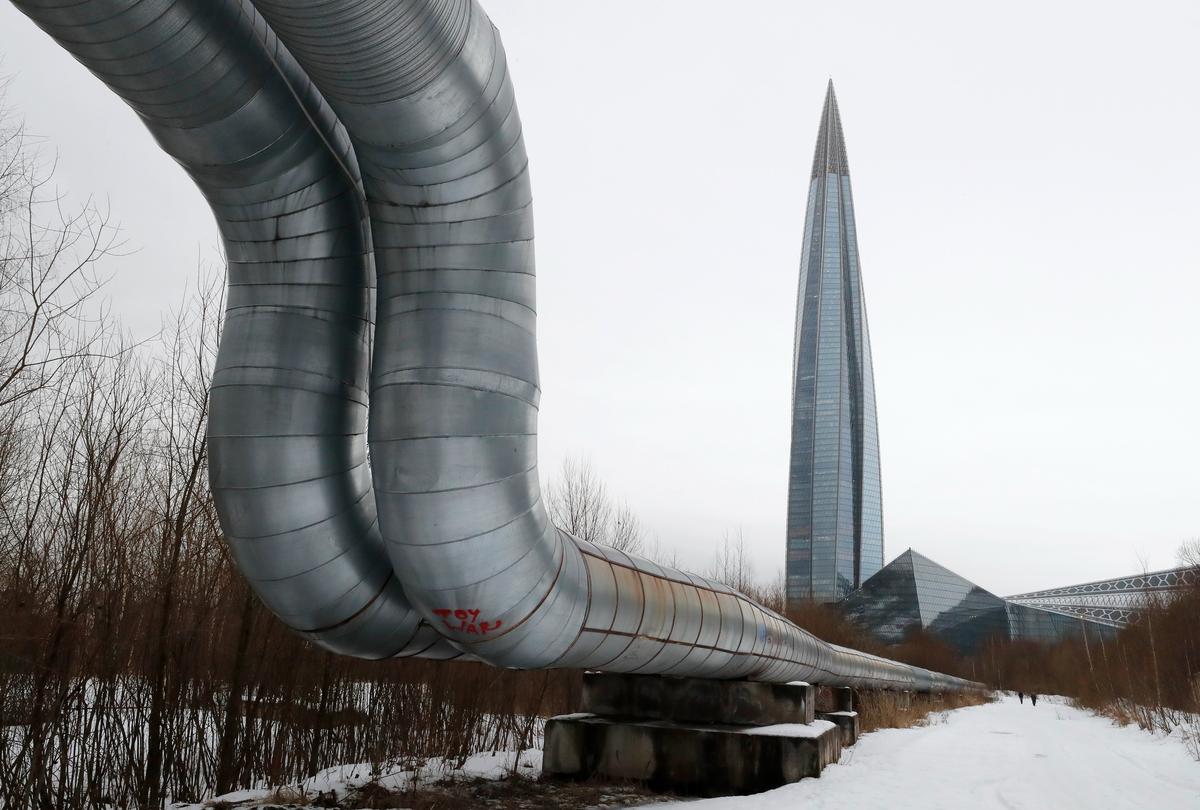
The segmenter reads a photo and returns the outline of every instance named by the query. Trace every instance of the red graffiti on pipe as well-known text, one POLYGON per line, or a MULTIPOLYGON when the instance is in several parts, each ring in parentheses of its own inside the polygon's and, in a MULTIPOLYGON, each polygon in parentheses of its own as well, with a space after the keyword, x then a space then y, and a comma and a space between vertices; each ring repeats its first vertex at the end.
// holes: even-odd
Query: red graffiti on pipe
POLYGON ((468 634, 485 635, 500 628, 502 624, 502 620, 490 621, 479 621, 480 609, 453 609, 443 608, 434 610, 433 613, 441 619, 444 626, 451 631, 468 634))

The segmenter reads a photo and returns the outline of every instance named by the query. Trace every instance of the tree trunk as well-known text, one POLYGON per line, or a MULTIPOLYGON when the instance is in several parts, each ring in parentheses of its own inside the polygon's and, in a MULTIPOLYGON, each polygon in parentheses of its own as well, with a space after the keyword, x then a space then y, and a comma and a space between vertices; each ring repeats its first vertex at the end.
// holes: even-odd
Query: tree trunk
POLYGON ((252 623, 253 595, 246 587, 236 650, 229 682, 229 694, 226 704, 219 747, 217 770, 217 795, 230 792, 236 788, 237 771, 235 757, 238 732, 243 702, 242 693, 244 688, 247 665, 247 654, 252 623))

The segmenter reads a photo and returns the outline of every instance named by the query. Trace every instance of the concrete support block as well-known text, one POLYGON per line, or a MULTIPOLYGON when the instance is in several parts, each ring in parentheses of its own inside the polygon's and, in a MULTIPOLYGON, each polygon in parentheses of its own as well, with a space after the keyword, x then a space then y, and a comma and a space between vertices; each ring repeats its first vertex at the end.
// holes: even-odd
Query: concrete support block
POLYGON ((810 776, 819 776, 825 766, 840 759, 843 733, 834 723, 818 720, 806 725, 790 724, 751 729, 712 725, 688 725, 659 721, 632 721, 578 714, 552 718, 546 724, 543 769, 545 775, 572 778, 600 777, 641 781, 654 788, 683 794, 709 796, 761 792, 810 776))
POLYGON ((834 703, 834 711, 839 712, 851 712, 856 710, 856 701, 854 689, 850 687, 833 687, 831 691, 834 703))
POLYGON ((834 712, 820 712, 816 715, 819 719, 831 722, 838 727, 841 732, 841 742, 843 747, 848 747, 855 744, 860 735, 860 725, 858 713, 854 711, 836 711, 834 712))
POLYGON ((725 681, 645 675, 586 673, 584 677, 581 707, 582 712, 613 718, 631 718, 689 723, 763 726, 779 724, 808 724, 814 720, 815 688, 807 684, 776 684, 745 681, 725 681))
POLYGON ((905 690, 907 691, 902 691, 897 694, 897 704, 898 708, 904 711, 911 710, 912 704, 913 692, 905 690))

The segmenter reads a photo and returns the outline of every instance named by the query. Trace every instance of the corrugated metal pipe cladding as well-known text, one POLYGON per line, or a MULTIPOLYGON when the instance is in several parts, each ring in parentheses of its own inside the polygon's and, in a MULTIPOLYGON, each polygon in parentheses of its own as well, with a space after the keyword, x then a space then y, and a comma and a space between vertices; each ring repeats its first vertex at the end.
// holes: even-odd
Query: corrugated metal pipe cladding
POLYGON ((132 107, 165 150, 188 171, 213 208, 230 261, 228 309, 213 387, 210 425, 211 478, 223 527, 240 567, 264 602, 289 626, 332 651, 364 657, 473 657, 503 667, 553 667, 921 690, 975 688, 971 683, 823 642, 753 600, 718 583, 576 539, 551 524, 539 493, 536 437, 538 400, 532 198, 520 120, 499 34, 478 5, 465 0, 16 0, 15 4, 132 107))

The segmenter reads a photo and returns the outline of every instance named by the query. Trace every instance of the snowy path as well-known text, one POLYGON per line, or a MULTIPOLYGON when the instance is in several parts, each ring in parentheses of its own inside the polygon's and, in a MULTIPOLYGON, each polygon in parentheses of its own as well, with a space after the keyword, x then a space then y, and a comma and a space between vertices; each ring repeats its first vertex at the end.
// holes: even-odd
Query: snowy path
POLYGON ((1153 736, 1134 727, 1122 727, 1050 699, 1040 699, 1037 708, 1011 697, 992 704, 952 711, 929 727, 900 730, 885 730, 865 736, 819 779, 810 779, 760 795, 654 806, 693 810, 793 810, 855 810, 860 807, 896 810, 1110 810, 1153 808, 1157 810, 1200 810, 1200 764, 1189 755, 1180 740, 1153 736))

